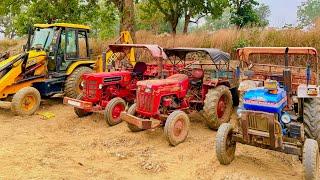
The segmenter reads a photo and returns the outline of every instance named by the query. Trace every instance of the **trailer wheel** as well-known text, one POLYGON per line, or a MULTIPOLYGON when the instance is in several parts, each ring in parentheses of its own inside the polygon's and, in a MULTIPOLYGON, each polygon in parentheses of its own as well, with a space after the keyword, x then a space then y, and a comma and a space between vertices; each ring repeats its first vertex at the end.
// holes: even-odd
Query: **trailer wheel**
POLYGON ((303 114, 303 118, 304 122, 305 132, 308 138, 316 140, 318 143, 319 145, 320 141, 320 99, 318 98, 308 98, 304 100, 303 114))
POLYGON ((82 83, 82 75, 88 73, 92 73, 93 71, 92 69, 88 67, 83 66, 75 69, 68 77, 66 81, 65 86, 64 93, 65 91, 65 96, 72 98, 77 98, 79 94, 83 93, 82 92, 81 81, 82 83))
MULTIPOLYGON (((80 118, 91 115, 92 113, 93 115, 93 112, 87 111, 83 109, 75 107, 74 106, 74 111, 76 115, 80 118)), ((83 99, 83 95, 81 94, 80 93, 77 97, 77 100, 81 100, 83 99)))
POLYGON ((39 105, 40 107, 41 96, 39 92, 36 88, 30 87, 25 87, 21 89, 15 94, 14 95, 12 99, 12 111, 17 115, 30 115, 34 114, 37 109, 38 111, 39 105))
POLYGON ((112 126, 119 124, 122 121, 120 117, 120 113, 125 110, 126 104, 126 103, 122 98, 118 97, 111 99, 108 103, 105 109, 104 114, 104 118, 109 125, 112 126))
POLYGON ((188 116, 185 112, 181 111, 177 110, 179 111, 175 111, 170 114, 167 119, 164 128, 164 133, 170 145, 175 146, 179 144, 184 141, 187 137, 189 132, 190 121, 188 116))
POLYGON ((320 178, 318 177, 319 171, 319 154, 318 145, 317 141, 316 141, 312 139, 306 139, 306 140, 303 147, 303 160, 304 176, 306 180, 316 179, 320 178))
MULTIPOLYGON (((133 132, 138 132, 144 130, 132 124, 128 123, 127 124, 128 128, 133 132)), ((135 115, 136 113, 136 103, 135 103, 131 105, 128 110, 127 113, 131 115, 135 115)))
POLYGON ((219 128, 216 137, 216 155, 220 163, 220 164, 227 165, 231 163, 234 159, 235 155, 236 144, 237 143, 232 141, 232 134, 233 128, 231 124, 227 123, 223 123, 219 128))
POLYGON ((219 127, 222 123, 226 123, 230 121, 230 117, 232 113, 233 104, 232 95, 228 87, 223 85, 221 85, 213 89, 209 89, 204 102, 204 106, 203 108, 204 112, 203 114, 205 118, 205 121, 208 127, 215 130, 219 128, 219 127))

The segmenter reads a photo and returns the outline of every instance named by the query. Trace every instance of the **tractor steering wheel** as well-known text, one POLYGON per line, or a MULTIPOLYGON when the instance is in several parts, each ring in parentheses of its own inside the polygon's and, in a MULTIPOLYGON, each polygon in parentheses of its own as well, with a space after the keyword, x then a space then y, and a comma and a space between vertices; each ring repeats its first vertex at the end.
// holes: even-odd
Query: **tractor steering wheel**
POLYGON ((190 69, 186 69, 184 68, 182 69, 181 69, 177 72, 187 75, 189 77, 193 76, 192 75, 192 71, 191 73, 190 69))

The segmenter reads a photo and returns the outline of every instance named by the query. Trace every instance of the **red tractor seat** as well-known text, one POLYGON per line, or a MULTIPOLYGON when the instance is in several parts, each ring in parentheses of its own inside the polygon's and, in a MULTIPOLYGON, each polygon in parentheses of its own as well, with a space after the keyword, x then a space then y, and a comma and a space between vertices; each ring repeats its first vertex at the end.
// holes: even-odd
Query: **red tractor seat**
POLYGON ((192 70, 190 80, 190 84, 196 86, 201 86, 203 81, 204 75, 204 70, 199 68, 196 68, 192 70))
POLYGON ((144 74, 147 69, 147 67, 146 63, 142 62, 137 62, 134 67, 133 70, 133 75, 135 75, 140 76, 144 74))

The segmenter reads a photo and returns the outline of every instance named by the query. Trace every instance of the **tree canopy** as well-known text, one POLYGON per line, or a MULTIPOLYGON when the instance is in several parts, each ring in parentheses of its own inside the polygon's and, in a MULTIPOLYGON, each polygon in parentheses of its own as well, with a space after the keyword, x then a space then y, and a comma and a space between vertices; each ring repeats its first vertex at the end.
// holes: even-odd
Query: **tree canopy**
POLYGON ((302 3, 298 8, 298 12, 297 14, 300 26, 304 26, 303 27, 312 25, 316 19, 320 17, 320 1, 318 0, 307 0, 307 1, 302 3))
MULTIPOLYGON (((190 30, 194 29, 191 25, 207 22, 205 27, 215 29, 226 28, 235 25, 239 28, 249 25, 260 26, 267 26, 268 22, 267 18, 270 13, 269 7, 263 4, 259 4, 256 0, 45 0, 2 0, 0 3, 0 31, 6 38, 14 38, 16 35, 21 36, 27 33, 29 27, 36 23, 50 23, 63 22, 83 24, 91 26, 93 35, 100 38, 107 38, 112 37, 120 31, 125 30, 130 31, 133 37, 136 30, 150 30, 155 33, 168 32, 175 34, 179 31, 186 33, 190 30)), ((306 9, 310 6, 304 5, 306 9)), ((310 2, 316 0, 309 0, 310 2)))

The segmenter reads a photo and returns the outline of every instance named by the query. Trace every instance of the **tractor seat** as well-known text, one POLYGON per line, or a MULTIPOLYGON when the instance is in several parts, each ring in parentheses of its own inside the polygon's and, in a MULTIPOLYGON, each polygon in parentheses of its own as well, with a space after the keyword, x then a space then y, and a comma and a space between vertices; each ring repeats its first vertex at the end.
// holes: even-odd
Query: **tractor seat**
POLYGON ((190 80, 190 84, 196 86, 197 86, 201 85, 204 77, 204 73, 203 69, 197 68, 196 68, 192 70, 190 80))
POLYGON ((147 70, 147 66, 146 63, 142 62, 137 62, 134 67, 132 73, 132 75, 137 76, 142 76, 145 72, 147 70))
POLYGON ((155 86, 159 87, 170 86, 176 86, 174 85, 187 89, 187 88, 189 84, 189 79, 187 75, 183 74, 176 74, 169 77, 165 79, 152 80, 138 81, 137 85, 148 86, 155 86))

